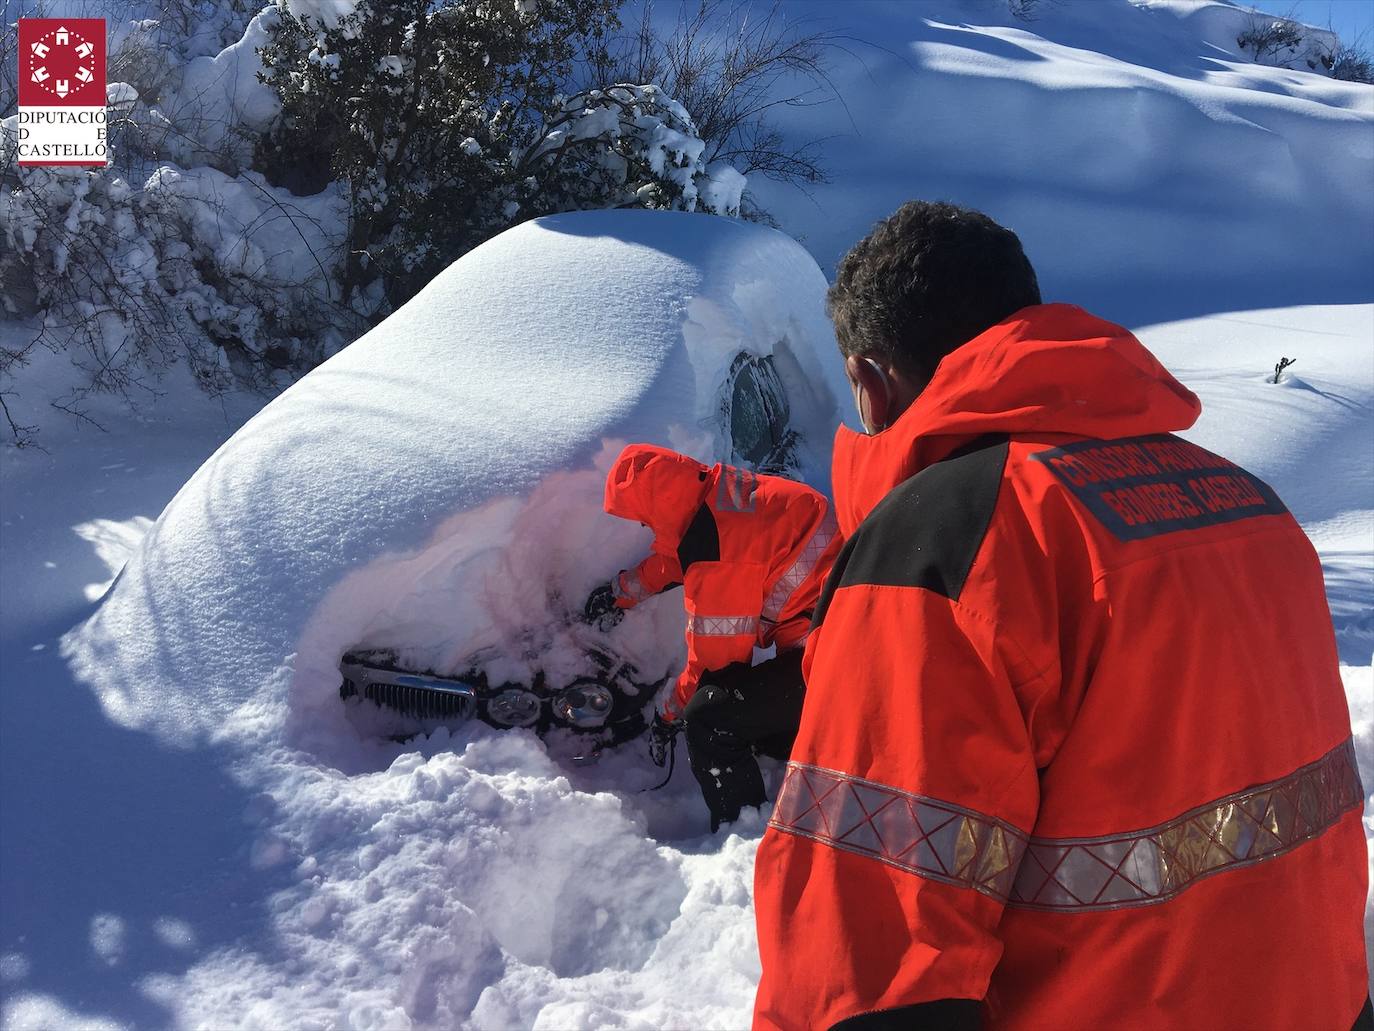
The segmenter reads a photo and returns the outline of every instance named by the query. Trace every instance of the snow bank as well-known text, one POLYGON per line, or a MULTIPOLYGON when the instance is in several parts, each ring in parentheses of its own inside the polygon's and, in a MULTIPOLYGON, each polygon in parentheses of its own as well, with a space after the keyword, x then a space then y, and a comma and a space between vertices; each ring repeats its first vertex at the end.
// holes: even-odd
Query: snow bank
POLYGON ((945 199, 984 210, 1020 234, 1049 299, 1073 301, 1125 324, 1279 304, 1368 301, 1374 241, 1374 86, 1335 81, 1322 74, 1256 65, 1235 44, 1249 17, 1235 6, 1203 0, 1106 0, 1040 5, 1033 21, 1018 20, 993 0, 934 0, 911 5, 853 0, 832 12, 835 30, 874 44, 836 62, 831 79, 844 104, 774 109, 791 136, 830 139, 824 155, 833 180, 801 191, 753 178, 750 189, 786 230, 800 236, 827 271, 868 227, 910 198, 945 199))

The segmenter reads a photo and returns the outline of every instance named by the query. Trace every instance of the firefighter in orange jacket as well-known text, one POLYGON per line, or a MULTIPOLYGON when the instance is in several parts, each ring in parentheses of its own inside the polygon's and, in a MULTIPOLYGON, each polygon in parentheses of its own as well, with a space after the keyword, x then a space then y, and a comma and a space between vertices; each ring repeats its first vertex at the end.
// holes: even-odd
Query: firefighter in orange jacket
POLYGON ((1304 534, 1272 489, 1242 468, 1173 434, 1193 424, 1201 406, 1129 332, 1069 305, 1041 304, 1035 275, 1014 234, 974 211, 913 201, 879 226, 842 261, 828 304, 868 437, 842 429, 834 450, 834 495, 845 546, 824 589, 806 655, 807 697, 791 761, 757 857, 755 895, 762 974, 754 1016, 757 1028, 1307 1028, 1370 1027, 1362 919, 1367 877, 1361 790, 1320 564, 1304 534))
POLYGON ((684 455, 659 447, 637 443, 624 449, 608 475, 604 507, 609 514, 648 525, 655 533, 651 554, 638 565, 592 593, 584 610, 589 621, 617 620, 623 611, 674 586, 685 587, 687 663, 656 715, 652 741, 655 762, 663 763, 666 744, 679 727, 684 727, 691 766, 710 810, 712 830, 737 818, 742 807, 767 801, 754 749, 785 758, 795 732, 802 701, 801 656, 819 590, 840 546, 830 505, 822 495, 799 482, 718 464, 710 468, 684 455), (777 657, 751 667, 754 648, 775 646, 777 657))

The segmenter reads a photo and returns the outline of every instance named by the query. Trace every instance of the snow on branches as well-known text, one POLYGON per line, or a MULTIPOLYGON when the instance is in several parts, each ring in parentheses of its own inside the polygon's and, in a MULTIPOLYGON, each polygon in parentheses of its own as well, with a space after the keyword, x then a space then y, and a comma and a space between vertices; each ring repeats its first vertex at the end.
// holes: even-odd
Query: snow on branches
POLYGON ((115 27, 109 65, 127 78, 110 85, 112 166, 100 170, 11 169, 14 118, 0 125, 0 300, 9 315, 32 319, 42 328, 26 347, 0 347, 0 403, 21 392, 16 375, 41 350, 69 353, 81 382, 61 404, 80 414, 94 392, 153 399, 164 371, 183 364, 211 394, 237 384, 276 390, 394 310, 460 255, 522 220, 572 210, 631 206, 738 216, 745 177, 725 160, 708 162, 706 145, 686 109, 656 85, 586 86, 584 69, 606 69, 621 0, 281 0, 254 15, 249 0, 231 0, 218 14, 211 0, 162 0, 162 17, 115 27))
POLYGON ((704 145, 687 110, 654 85, 618 84, 607 89, 594 89, 571 97, 562 104, 543 140, 521 161, 545 169, 545 179, 563 177, 589 195, 582 199, 603 201, 593 206, 610 207, 642 206, 657 209, 698 211, 737 217, 745 178, 732 167, 721 164, 709 170, 703 163, 704 145), (578 175, 567 176, 567 170, 575 165, 578 175))
MULTIPOLYGON (((341 248, 342 203, 336 193, 298 200, 268 186, 256 172, 233 177, 207 166, 185 171, 163 164, 138 189, 113 170, 29 169, 19 190, 0 190, 0 295, 6 314, 34 318, 39 329, 18 347, 0 346, 0 395, 13 393, 20 372, 40 350, 67 353, 75 370, 61 394, 41 400, 82 418, 94 394, 115 394, 136 406, 156 401, 160 377, 175 364, 183 364, 212 396, 238 384, 268 390, 286 385, 297 372, 313 367, 363 328, 363 320, 336 303, 338 288, 328 270, 341 248)), ((21 444, 28 435, 11 419, 10 435, 21 444)))
POLYGON ((459 255, 521 220, 567 210, 631 206, 738 214, 742 177, 730 169, 703 168, 704 145, 686 111, 654 85, 618 85, 565 96, 579 67, 603 65, 608 43, 617 27, 618 0, 550 0, 432 4, 429 0, 359 0, 329 23, 288 4, 263 51, 263 80, 281 97, 282 118, 259 142, 257 164, 272 182, 309 194, 331 180, 343 184, 349 198, 347 256, 339 277, 348 298, 373 288, 381 299, 373 318, 396 308, 459 255))

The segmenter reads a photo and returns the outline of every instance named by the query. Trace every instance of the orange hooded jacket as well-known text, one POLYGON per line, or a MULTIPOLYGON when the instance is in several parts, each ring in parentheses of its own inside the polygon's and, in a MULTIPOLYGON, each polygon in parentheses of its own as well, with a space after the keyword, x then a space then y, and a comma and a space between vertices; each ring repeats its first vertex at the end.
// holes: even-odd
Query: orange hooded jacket
POLYGON ((986 1026, 1004 1028, 1350 1028, 1368 994, 1361 922, 1367 879, 1359 781, 1320 564, 1304 533, 1270 488, 1235 465, 1171 434, 1194 423, 1201 406, 1129 332, 1068 305, 1028 307, 944 358, 927 389, 889 430, 869 438, 841 429, 833 459, 837 514, 847 542, 824 589, 806 655, 807 694, 799 735, 756 864, 756 912, 762 968, 754 1026, 809 1030, 875 1011, 918 1027, 923 1002, 978 999, 986 1026))
POLYGON ((687 614, 687 662, 662 710, 667 718, 676 719, 697 689, 702 673, 751 659, 754 647, 794 648, 804 643, 820 588, 840 547, 835 520, 825 496, 802 484, 777 476, 761 475, 722 464, 709 467, 677 452, 639 443, 625 447, 608 475, 604 507, 609 514, 648 525, 655 533, 651 554, 634 569, 620 574, 613 584, 618 606, 625 608, 682 583, 687 614))

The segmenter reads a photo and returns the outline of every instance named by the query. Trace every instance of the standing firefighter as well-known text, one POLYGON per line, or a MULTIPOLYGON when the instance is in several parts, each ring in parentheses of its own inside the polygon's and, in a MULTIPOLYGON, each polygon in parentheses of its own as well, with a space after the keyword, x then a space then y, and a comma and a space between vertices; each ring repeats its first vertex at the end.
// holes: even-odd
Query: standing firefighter
POLYGON ((841 429, 833 456, 836 510, 846 543, 823 593, 806 653, 807 697, 791 761, 756 862, 756 910, 763 971, 754 1013, 757 1028, 1320 1028, 1342 1031, 1369 1019, 1362 919, 1367 877, 1359 782, 1319 560, 1298 525, 1269 486, 1227 460, 1172 435, 1194 423, 1201 406, 1128 331, 1066 304, 1041 304, 1035 275, 1015 235, 978 213, 942 204, 908 203, 843 259, 828 304, 868 437, 841 429))
POLYGON ((665 747, 679 727, 684 727, 690 762, 711 813, 712 830, 737 818, 743 806, 759 806, 767 799, 754 750, 785 759, 797 726, 802 701, 801 656, 820 588, 839 548, 834 517, 824 496, 800 483, 719 464, 710 467, 667 449, 639 444, 624 449, 606 480, 605 510, 612 515, 642 523, 655 531, 652 552, 643 562, 592 593, 585 610, 589 620, 618 620, 623 611, 674 586, 685 587, 687 663, 655 718, 652 743, 656 762, 663 763, 665 747), (777 646, 777 656, 755 667, 750 664, 755 647, 777 646))

